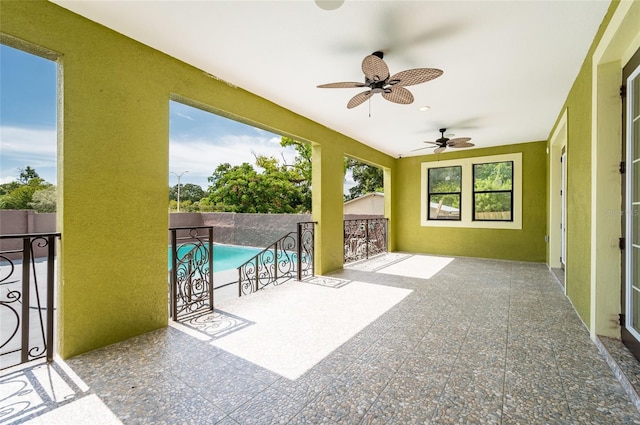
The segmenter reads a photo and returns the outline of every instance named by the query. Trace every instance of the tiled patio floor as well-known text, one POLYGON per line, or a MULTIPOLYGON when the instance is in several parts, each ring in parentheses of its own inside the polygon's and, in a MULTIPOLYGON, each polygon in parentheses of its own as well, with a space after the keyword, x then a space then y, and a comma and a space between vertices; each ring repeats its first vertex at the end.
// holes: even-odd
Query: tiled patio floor
POLYGON ((591 339, 554 277, 544 264, 394 254, 355 265, 331 276, 308 282, 294 282, 242 299, 222 303, 214 315, 203 316, 179 327, 170 327, 67 360, 68 370, 56 364, 19 372, 0 378, 0 400, 23 391, 22 404, 13 404, 13 413, 0 413, 0 423, 85 424, 113 423, 136 424, 559 424, 640 424, 640 412, 591 339), (32 408, 34 413, 16 420, 18 409, 32 408), (68 384, 47 391, 48 386, 64 378, 68 384), (354 306, 353 296, 363 300, 354 306))

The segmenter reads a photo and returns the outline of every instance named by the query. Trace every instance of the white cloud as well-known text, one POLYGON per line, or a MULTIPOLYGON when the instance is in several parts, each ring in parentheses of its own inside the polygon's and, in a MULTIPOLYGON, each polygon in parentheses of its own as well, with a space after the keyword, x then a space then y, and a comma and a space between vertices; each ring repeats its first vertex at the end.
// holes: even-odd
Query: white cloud
POLYGON ((351 170, 347 170, 345 176, 344 184, 344 188, 343 190, 345 195, 349 194, 349 189, 354 186, 356 185, 356 183, 353 179, 352 173, 351 170))
POLYGON ((29 166, 35 169, 42 178, 52 183, 56 182, 56 152, 57 138, 55 129, 38 129, 7 126, 0 126, 0 181, 4 182, 16 179, 19 173, 19 169, 29 166))
MULTIPOLYGON (((246 162, 255 165, 255 154, 272 156, 282 162, 284 156, 287 163, 293 163, 296 153, 294 148, 280 146, 281 137, 260 129, 252 133, 236 135, 230 134, 209 138, 200 137, 193 139, 171 139, 170 147, 169 171, 179 173, 186 170, 190 171, 181 178, 181 182, 198 184, 206 189, 208 185, 207 179, 219 164, 226 163, 237 165, 246 162)), ((35 169, 46 181, 56 184, 56 129, 35 129, 5 126, 0 126, 0 183, 7 183, 18 179, 19 169, 28 165, 35 169)), ((347 191, 354 183, 348 174, 345 184, 347 191)), ((170 185, 176 184, 176 175, 170 174, 170 185)))
MULTIPOLYGON (((253 153, 260 155, 272 156, 282 162, 283 154, 288 164, 292 163, 296 153, 292 147, 280 147, 280 137, 275 137, 267 132, 262 133, 258 132, 258 135, 225 135, 216 139, 207 139, 201 138, 189 140, 181 140, 171 139, 170 144, 170 171, 178 173, 188 170, 190 172, 181 178, 181 183, 189 183, 198 184, 206 188, 208 184, 207 178, 212 175, 217 166, 223 163, 228 163, 232 165, 239 165, 245 162, 255 165, 255 157, 253 153)), ((171 174, 170 185, 177 184, 177 177, 171 174)))
MULTIPOLYGON (((244 162, 255 164, 255 158, 253 153, 276 157, 281 162, 283 154, 289 163, 293 161, 296 152, 292 147, 285 148, 280 145, 280 137, 259 129, 250 134, 238 135, 229 134, 210 138, 202 137, 184 140, 170 140, 170 171, 178 172, 189 171, 180 181, 198 184, 206 188, 208 184, 207 179, 219 164, 224 163, 238 165, 244 162)), ((45 180, 52 183, 56 183, 56 129, 47 130, 6 126, 0 126, 0 182, 4 183, 17 180, 19 169, 28 165, 35 169, 45 180)), ((172 175, 170 184, 175 184, 176 176, 172 175)))
POLYGON ((194 121, 194 118, 191 117, 185 114, 179 113, 180 112, 175 112, 176 114, 177 115, 184 118, 189 120, 194 121))
POLYGON ((31 155, 44 158, 55 163, 56 145, 56 129, 36 129, 6 126, 0 126, 0 148, 3 155, 31 155))

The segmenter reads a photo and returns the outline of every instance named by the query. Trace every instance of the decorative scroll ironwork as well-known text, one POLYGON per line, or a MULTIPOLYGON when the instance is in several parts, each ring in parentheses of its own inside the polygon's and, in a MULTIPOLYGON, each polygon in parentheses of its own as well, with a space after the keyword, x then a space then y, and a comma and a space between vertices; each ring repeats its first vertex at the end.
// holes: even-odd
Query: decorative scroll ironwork
POLYGON ((314 264, 313 260, 315 237, 314 239, 315 222, 297 222, 298 248, 298 254, 297 258, 298 262, 297 267, 297 280, 302 280, 303 277, 314 276, 314 264))
POLYGON ((346 264, 365 259, 387 252, 387 231, 388 219, 384 218, 366 219, 344 220, 344 264, 346 264))
POLYGON ((314 228, 315 222, 300 222, 297 227, 297 231, 289 233, 272 244, 243 264, 238 267, 238 274, 239 296, 250 294, 271 285, 276 286, 293 279, 301 280, 303 276, 310 276, 314 274, 313 262, 314 228))
POLYGON ((60 233, 44 233, 38 234, 3 235, 0 238, 7 246, 15 246, 15 248, 0 250, 0 370, 37 359, 46 357, 48 363, 53 360, 54 349, 53 338, 54 324, 55 240, 61 237, 60 233), (46 257, 36 258, 37 253, 45 251, 46 257))
POLYGON ((190 226, 188 227, 174 227, 169 229, 171 233, 170 270, 170 314, 173 320, 177 321, 180 315, 192 313, 204 309, 213 310, 213 226, 190 226))

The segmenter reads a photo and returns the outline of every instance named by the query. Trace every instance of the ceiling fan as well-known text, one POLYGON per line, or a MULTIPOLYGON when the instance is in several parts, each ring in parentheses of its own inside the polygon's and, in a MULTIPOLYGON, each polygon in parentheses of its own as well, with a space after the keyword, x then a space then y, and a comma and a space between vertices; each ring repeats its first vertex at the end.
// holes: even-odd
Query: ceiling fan
POLYGON ((475 145, 468 142, 472 139, 467 137, 448 139, 444 134, 447 129, 443 128, 439 130, 441 133, 441 137, 435 141, 425 141, 424 143, 432 144, 434 146, 429 146, 413 150, 412 152, 424 149, 435 148, 434 153, 439 153, 443 152, 447 148, 463 148, 472 147, 475 145))
POLYGON ((384 98, 389 101, 400 104, 409 104, 413 102, 414 98, 410 91, 404 88, 404 86, 419 84, 435 79, 443 74, 443 70, 432 68, 418 68, 402 71, 391 76, 387 65, 383 60, 383 52, 377 51, 365 57, 362 63, 362 70, 365 76, 365 82, 340 82, 318 85, 317 88, 356 88, 365 87, 369 89, 360 93, 351 98, 346 107, 350 109, 363 103, 374 94, 381 93, 384 98))

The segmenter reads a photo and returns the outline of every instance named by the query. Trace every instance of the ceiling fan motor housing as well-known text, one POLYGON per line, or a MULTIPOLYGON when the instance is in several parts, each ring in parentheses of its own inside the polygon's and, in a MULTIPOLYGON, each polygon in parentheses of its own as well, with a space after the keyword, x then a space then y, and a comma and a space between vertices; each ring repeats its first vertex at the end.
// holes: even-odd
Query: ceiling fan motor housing
POLYGON ((382 93, 384 90, 386 83, 387 85, 387 80, 372 80, 366 79, 366 80, 365 84, 375 93, 382 93))
POLYGON ((443 146, 447 144, 445 143, 451 139, 445 137, 444 134, 446 132, 446 128, 442 128, 438 130, 441 132, 441 138, 435 141, 443 146))

